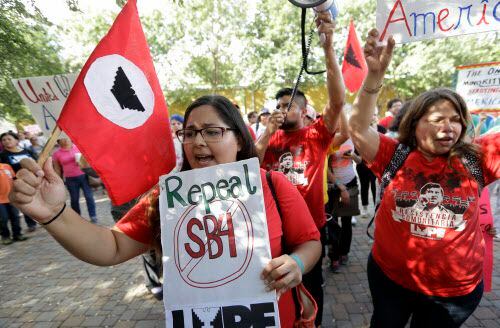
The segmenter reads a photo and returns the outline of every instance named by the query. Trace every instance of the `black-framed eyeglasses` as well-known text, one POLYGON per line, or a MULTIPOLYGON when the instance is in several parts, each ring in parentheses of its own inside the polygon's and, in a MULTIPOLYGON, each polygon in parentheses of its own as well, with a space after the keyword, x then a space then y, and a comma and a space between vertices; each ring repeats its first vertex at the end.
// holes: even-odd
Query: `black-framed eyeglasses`
POLYGON ((186 144, 193 143, 196 138, 196 134, 200 133, 205 142, 210 143, 220 142, 223 138, 225 131, 236 131, 237 129, 221 127, 209 127, 201 129, 183 129, 176 132, 177 137, 181 143, 186 144))

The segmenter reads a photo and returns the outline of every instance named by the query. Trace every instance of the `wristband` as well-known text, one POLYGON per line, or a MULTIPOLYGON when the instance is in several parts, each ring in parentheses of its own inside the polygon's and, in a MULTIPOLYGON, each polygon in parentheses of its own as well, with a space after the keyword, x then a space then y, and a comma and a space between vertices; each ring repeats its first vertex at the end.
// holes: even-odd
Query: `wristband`
POLYGON ((289 255, 292 259, 296 262, 300 269, 302 274, 304 274, 305 270, 305 267, 303 262, 298 255, 297 255, 293 253, 289 255))
POLYGON ((58 214, 48 221, 44 223, 41 223, 41 225, 47 225, 51 223, 55 220, 62 214, 66 207, 66 203, 64 203, 63 207, 58 213, 58 214))
POLYGON ((377 94, 380 90, 382 88, 383 84, 381 84, 377 87, 373 88, 369 88, 367 87, 363 84, 362 90, 367 93, 370 94, 377 94))

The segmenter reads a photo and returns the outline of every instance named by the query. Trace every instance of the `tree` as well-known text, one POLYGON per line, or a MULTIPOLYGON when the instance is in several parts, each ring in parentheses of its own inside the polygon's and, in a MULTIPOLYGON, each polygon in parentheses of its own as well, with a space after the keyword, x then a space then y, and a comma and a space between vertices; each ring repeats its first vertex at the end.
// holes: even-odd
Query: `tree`
MULTIPOLYGON (((165 10, 154 12, 150 15, 141 17, 144 28, 162 86, 168 95, 168 102, 189 102, 197 93, 195 89, 207 92, 218 92, 232 88, 249 90, 253 92, 264 89, 274 93, 278 86, 294 84, 301 62, 300 39, 300 10, 287 2, 265 0, 248 2, 243 5, 241 1, 224 1, 193 0, 180 5, 167 2, 165 10)), ((90 52, 108 28, 115 13, 106 13, 96 19, 82 18, 75 27, 66 28, 63 33, 78 41, 90 52)), ((323 67, 322 53, 315 36, 311 62, 313 66, 323 67)), ((323 76, 307 78, 308 84, 314 85, 325 80, 323 76)), ((76 56, 70 59, 72 63, 83 64, 84 56, 76 56)), ((313 19, 312 11, 308 13, 308 27, 313 19)))
POLYGON ((58 56, 60 47, 48 31, 50 24, 41 14, 35 6, 27 7, 19 0, 1 0, 0 5, 0 59, 1 63, 0 68, 0 115, 12 121, 24 120, 33 121, 29 112, 22 102, 11 82, 12 78, 31 76, 56 74, 64 72, 64 63, 58 56))
MULTIPOLYGON (((264 95, 269 99, 280 86, 294 86, 301 64, 300 27, 300 9, 287 1, 265 0, 245 1, 239 0, 216 1, 204 0, 166 2, 163 11, 155 11, 147 16, 140 14, 159 78, 169 104, 182 109, 199 94, 214 92, 224 93, 234 99, 243 97, 243 91, 261 95, 255 106, 262 105, 264 95), (237 90, 229 93, 228 89, 237 90)), ((384 103, 387 97, 397 96, 409 98, 425 90, 439 86, 450 86, 456 66, 466 64, 493 60, 492 55, 499 52, 498 34, 492 33, 426 41, 397 46, 386 80, 380 103, 384 103)), ((340 61, 344 48, 350 18, 354 19, 359 37, 364 40, 369 30, 375 26, 376 0, 352 0, 346 3, 337 20, 336 47, 340 61)), ((75 68, 79 68, 108 29, 117 13, 105 13, 97 18, 80 18, 77 25, 61 30, 84 47, 86 53, 78 54, 69 59, 75 68)), ((301 87, 307 90, 316 90, 313 101, 321 106, 325 100, 324 94, 325 74, 316 76, 303 75, 301 87)), ((311 69, 316 70, 324 68, 323 54, 316 34, 314 34, 309 61, 311 69)), ((306 34, 313 25, 313 11, 308 9, 306 34)))

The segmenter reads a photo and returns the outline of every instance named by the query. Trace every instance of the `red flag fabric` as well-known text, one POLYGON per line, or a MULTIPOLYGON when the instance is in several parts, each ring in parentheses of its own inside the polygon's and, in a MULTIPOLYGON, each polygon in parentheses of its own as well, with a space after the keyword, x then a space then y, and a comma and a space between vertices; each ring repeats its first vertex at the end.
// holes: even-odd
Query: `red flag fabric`
POLYGON ((345 84, 350 92, 357 92, 360 88, 364 79, 368 72, 368 70, 361 45, 357 36, 353 21, 351 19, 349 30, 346 47, 344 53, 344 58, 342 66, 342 72, 345 84))
POLYGON ((157 183, 159 176, 168 173, 175 165, 175 156, 166 103, 154 67, 138 14, 135 0, 129 0, 117 17, 108 33, 99 43, 85 64, 75 83, 59 117, 58 124, 77 146, 87 160, 100 176, 106 187, 113 203, 118 205, 126 202, 140 195, 157 183))

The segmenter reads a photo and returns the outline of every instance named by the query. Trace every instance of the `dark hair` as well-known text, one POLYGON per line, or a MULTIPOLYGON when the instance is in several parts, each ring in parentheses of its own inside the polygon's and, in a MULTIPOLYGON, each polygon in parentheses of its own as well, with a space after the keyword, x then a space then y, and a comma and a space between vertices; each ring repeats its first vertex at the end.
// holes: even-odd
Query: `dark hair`
POLYGON ((390 126, 389 126, 388 130, 395 132, 397 132, 400 124, 404 116, 404 115, 408 110, 411 104, 411 101, 406 101, 402 106, 400 110, 396 115, 392 121, 390 126))
POLYGON ((286 152, 282 154, 279 158, 279 162, 281 162, 281 160, 287 157, 293 157, 292 153, 290 152, 286 152))
POLYGON ((5 132, 0 135, 0 141, 4 136, 9 135, 16 139, 17 140, 19 140, 19 138, 18 134, 14 133, 14 132, 9 130, 8 132, 5 132))
POLYGON ((394 98, 394 99, 389 100, 387 104, 387 109, 390 109, 395 103, 400 102, 402 103, 402 100, 398 98, 394 98))
MULTIPOLYGON (((277 100, 278 100, 284 96, 292 96, 293 92, 293 89, 289 88, 282 88, 276 93, 275 98, 277 100)), ((295 100, 299 100, 302 102, 302 106, 304 109, 307 105, 307 100, 304 93, 301 90, 297 89, 296 93, 295 100)))
MULTIPOLYGON (((236 161, 257 157, 255 145, 239 111, 229 99, 219 95, 206 95, 197 99, 187 107, 184 117, 184 123, 183 127, 185 127, 191 113, 194 109, 204 105, 210 106, 214 108, 222 121, 230 127, 228 128, 237 129, 234 132, 240 140, 241 144, 241 149, 237 154, 236 161)), ((183 164, 181 171, 191 170, 191 168, 184 154, 183 155, 183 164)))
POLYGON ((449 101, 454 107, 460 117, 460 123, 462 127, 461 133, 457 142, 451 149, 448 155, 448 162, 450 165, 450 160, 455 156, 462 158, 467 154, 471 154, 479 158, 480 154, 477 146, 465 141, 466 132, 471 119, 465 102, 459 94, 447 88, 438 88, 423 93, 414 99, 411 103, 399 126, 399 135, 398 140, 402 143, 407 145, 412 148, 416 148, 417 144, 415 131, 418 121, 426 114, 430 107, 439 102, 445 100, 449 101))
POLYGON ((440 184, 431 182, 430 182, 426 184, 420 189, 420 194, 424 194, 427 190, 432 189, 439 189, 444 196, 444 192, 440 184))
MULTIPOLYGON (((194 109, 204 105, 210 106, 214 108, 221 119, 229 128, 236 129, 234 132, 241 143, 241 150, 237 152, 236 161, 257 157, 255 145, 239 111, 229 99, 219 95, 206 95, 197 99, 188 106, 184 115, 184 122, 183 127, 185 127, 191 113, 194 109)), ((150 226, 154 240, 154 245, 157 251, 161 252, 161 238, 160 227, 159 204, 159 196, 155 197, 153 192, 149 192, 150 201, 150 205, 147 211, 150 226)), ((184 153, 183 152, 183 163, 181 171, 186 171, 192 169, 184 153)))
POLYGON ((253 111, 247 114, 247 119, 250 120, 253 116, 257 116, 258 114, 257 112, 253 111))

